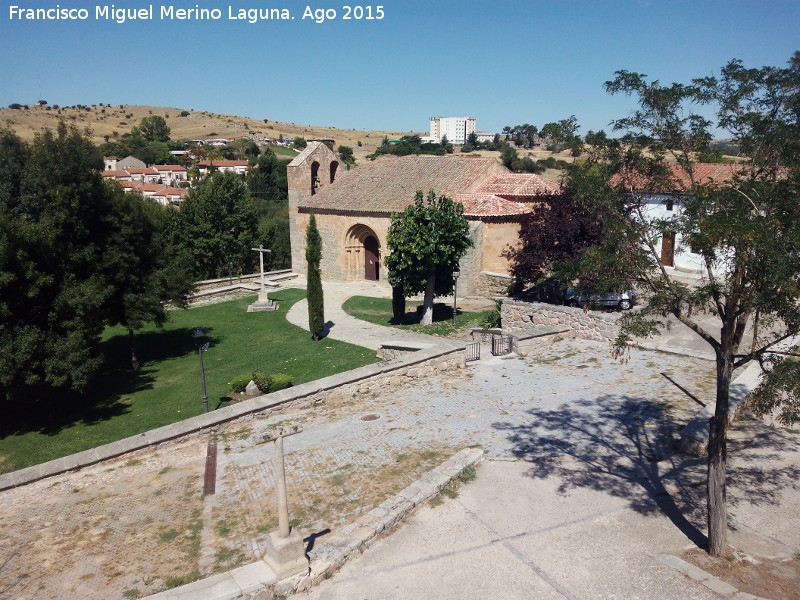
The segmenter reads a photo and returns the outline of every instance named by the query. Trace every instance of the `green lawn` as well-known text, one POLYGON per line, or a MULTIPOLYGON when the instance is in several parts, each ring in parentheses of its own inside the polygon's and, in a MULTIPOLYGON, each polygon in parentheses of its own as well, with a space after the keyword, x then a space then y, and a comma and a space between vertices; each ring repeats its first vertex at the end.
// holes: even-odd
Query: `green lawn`
POLYGON ((62 395, 56 398, 32 398, 23 404, 8 406, 0 424, 0 472, 7 472, 101 445, 202 413, 199 358, 190 335, 198 326, 212 343, 204 358, 210 411, 226 405, 221 399, 229 393, 228 383, 234 376, 254 371, 289 374, 296 385, 377 361, 374 351, 330 339, 313 342, 308 332, 289 323, 284 317, 288 308, 306 295, 304 290, 288 289, 269 294, 281 304, 278 311, 247 313, 246 306, 254 301, 253 297, 171 313, 172 319, 163 329, 151 328, 137 334, 137 347, 144 367, 138 372, 132 373, 126 332, 120 328, 110 328, 103 337, 102 348, 108 367, 96 377, 87 393, 79 396, 62 395))
POLYGON ((456 327, 452 327, 452 307, 441 303, 434 303, 433 323, 427 327, 419 325, 420 315, 415 311, 420 302, 406 302, 406 314, 400 323, 393 319, 391 299, 357 296, 353 296, 343 303, 343 309, 353 317, 377 324, 443 337, 457 336, 466 329, 483 326, 485 319, 494 311, 466 312, 458 311, 456 319, 456 327))
POLYGON ((278 158, 294 158, 300 153, 295 150, 290 148, 281 146, 273 145, 268 146, 274 153, 278 158))

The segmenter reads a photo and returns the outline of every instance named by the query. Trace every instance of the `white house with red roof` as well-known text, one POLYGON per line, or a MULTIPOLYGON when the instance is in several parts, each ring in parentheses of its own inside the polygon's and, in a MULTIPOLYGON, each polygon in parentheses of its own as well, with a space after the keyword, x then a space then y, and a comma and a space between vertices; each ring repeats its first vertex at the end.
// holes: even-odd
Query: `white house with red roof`
MULTIPOLYGON (((657 181, 632 171, 618 173, 610 182, 620 187, 622 192, 637 197, 642 204, 644 216, 652 222, 661 221, 667 222, 680 217, 683 201, 691 191, 692 186, 697 184, 727 186, 733 184, 743 176, 747 167, 741 164, 713 163, 693 163, 690 171, 675 162, 669 165, 670 172, 657 181)), ((669 269, 699 274, 705 267, 702 257, 685 244, 680 232, 667 232, 653 240, 662 265, 669 269)))
POLYGON ((159 178, 163 184, 173 187, 177 187, 182 182, 187 181, 187 169, 180 165, 153 165, 152 168, 158 172, 159 178))
POLYGON ((247 160, 201 160, 198 164, 199 169, 202 174, 206 174, 214 170, 223 172, 228 171, 232 171, 240 175, 245 175, 249 168, 249 164, 247 160))
POLYGON ((167 187, 153 193, 151 197, 163 205, 177 204, 183 201, 186 197, 189 191, 185 188, 167 187))

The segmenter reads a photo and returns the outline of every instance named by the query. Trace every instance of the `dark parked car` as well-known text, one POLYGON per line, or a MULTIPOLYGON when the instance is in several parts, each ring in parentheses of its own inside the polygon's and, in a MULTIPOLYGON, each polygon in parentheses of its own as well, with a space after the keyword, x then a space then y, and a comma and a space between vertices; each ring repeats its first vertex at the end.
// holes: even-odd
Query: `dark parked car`
POLYGON ((589 305, 609 309, 613 309, 628 310, 632 308, 635 302, 635 292, 632 290, 621 292, 611 292, 603 294, 585 293, 579 293, 569 288, 564 294, 564 304, 575 307, 578 306, 589 305))
POLYGON ((564 303, 564 298, 565 290, 561 283, 557 278, 552 277, 545 280, 533 287, 523 292, 520 296, 523 301, 532 302, 541 302, 560 305, 564 303))

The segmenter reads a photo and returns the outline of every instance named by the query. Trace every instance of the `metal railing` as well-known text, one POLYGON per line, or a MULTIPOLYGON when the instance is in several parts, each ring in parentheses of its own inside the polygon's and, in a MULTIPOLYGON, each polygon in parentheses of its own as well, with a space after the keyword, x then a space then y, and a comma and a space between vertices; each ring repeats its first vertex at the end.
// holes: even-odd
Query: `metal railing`
POLYGON ((466 344, 466 362, 470 362, 480 360, 480 355, 481 345, 480 341, 466 344))

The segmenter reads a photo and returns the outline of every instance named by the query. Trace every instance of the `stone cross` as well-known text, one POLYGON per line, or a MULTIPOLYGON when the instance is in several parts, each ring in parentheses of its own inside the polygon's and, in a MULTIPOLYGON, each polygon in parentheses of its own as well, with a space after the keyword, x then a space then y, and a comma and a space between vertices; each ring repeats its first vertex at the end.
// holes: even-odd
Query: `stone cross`
POLYGON ((279 536, 282 538, 288 538, 290 531, 288 512, 288 504, 286 486, 283 447, 283 438, 292 435, 302 432, 302 427, 298 425, 290 427, 282 427, 268 433, 263 436, 263 442, 275 442, 276 455, 275 464, 278 504, 279 536))
POLYGON ((257 248, 251 248, 251 250, 259 252, 260 264, 260 272, 261 290, 261 294, 265 294, 265 283, 264 278, 265 274, 264 267, 264 253, 271 253, 271 249, 264 249, 262 244, 257 248))

